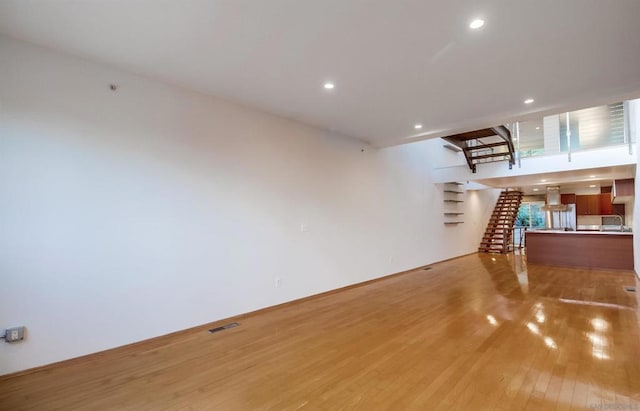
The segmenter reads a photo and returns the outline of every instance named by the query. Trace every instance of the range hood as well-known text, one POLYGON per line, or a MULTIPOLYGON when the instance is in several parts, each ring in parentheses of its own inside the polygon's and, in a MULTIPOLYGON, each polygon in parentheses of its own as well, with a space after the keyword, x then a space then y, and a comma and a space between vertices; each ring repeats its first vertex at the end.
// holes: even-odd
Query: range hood
POLYGON ((561 204, 560 187, 558 186, 548 186, 546 190, 546 205, 540 208, 544 211, 565 211, 568 209, 568 205, 561 204))

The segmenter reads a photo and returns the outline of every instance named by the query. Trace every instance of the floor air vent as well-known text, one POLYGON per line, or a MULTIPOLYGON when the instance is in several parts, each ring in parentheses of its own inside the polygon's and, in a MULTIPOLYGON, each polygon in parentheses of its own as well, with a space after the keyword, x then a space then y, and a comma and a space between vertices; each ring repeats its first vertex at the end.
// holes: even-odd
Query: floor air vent
POLYGON ((227 324, 223 326, 214 328, 209 330, 210 333, 214 333, 239 326, 239 323, 235 322, 229 324, 227 324))
POLYGON ((624 287, 625 291, 630 292, 636 293, 634 292, 636 292, 636 288, 632 286, 626 286, 624 287))
POLYGON ((431 267, 424 267, 426 268, 421 269, 425 271, 430 270, 433 268, 431 267))

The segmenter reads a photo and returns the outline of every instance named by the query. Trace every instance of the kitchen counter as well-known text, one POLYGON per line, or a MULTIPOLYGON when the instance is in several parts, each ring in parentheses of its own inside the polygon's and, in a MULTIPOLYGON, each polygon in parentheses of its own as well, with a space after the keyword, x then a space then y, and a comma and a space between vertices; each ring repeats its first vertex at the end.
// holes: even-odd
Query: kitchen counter
POLYGON ((577 234, 582 235, 580 234, 591 235, 628 235, 632 236, 633 234, 632 232, 610 231, 605 231, 583 230, 575 231, 553 230, 531 230, 527 231, 527 235, 534 232, 537 233, 568 234, 577 234))
POLYGON ((634 270, 633 244, 633 232, 607 231, 570 231, 548 230, 534 230, 525 232, 526 244, 527 262, 535 264, 593 268, 634 270))

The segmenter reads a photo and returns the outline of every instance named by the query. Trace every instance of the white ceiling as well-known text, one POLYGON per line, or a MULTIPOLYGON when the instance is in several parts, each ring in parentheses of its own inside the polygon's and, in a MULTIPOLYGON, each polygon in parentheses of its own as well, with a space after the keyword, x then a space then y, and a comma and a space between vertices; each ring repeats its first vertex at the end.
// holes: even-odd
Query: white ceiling
POLYGON ((489 126, 542 113, 580 108, 640 96, 640 0, 538 0, 532 1, 490 0, 483 1, 371 0, 146 0, 70 1, 0 0, 0 33, 218 96, 383 146, 489 126), (487 21, 483 28, 473 32, 467 24, 478 15, 487 21), (325 91, 322 86, 327 79, 336 83, 334 91, 325 91), (413 124, 423 123, 422 134, 416 134, 413 124), (523 105, 524 98, 535 98, 535 104, 523 105))

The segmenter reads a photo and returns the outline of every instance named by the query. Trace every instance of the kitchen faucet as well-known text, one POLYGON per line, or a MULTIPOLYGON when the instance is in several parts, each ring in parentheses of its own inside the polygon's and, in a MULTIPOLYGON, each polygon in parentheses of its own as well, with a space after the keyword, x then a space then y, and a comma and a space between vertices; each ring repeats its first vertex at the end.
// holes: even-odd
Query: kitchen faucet
POLYGON ((619 231, 624 231, 624 221, 622 216, 613 214, 615 215, 609 215, 606 217, 617 217, 620 221, 620 226, 619 231))
POLYGON ((620 221, 620 230, 621 232, 624 231, 624 221, 623 217, 619 215, 615 215, 620 221))

